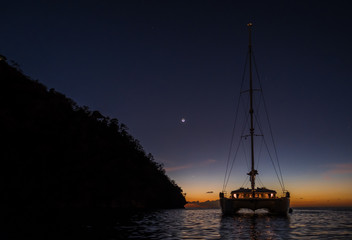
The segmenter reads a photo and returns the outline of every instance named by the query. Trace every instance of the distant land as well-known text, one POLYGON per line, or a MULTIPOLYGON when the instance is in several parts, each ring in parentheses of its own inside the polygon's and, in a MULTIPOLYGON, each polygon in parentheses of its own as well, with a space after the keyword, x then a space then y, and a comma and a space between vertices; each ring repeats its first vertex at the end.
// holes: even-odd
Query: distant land
POLYGON ((207 200, 209 201, 201 202, 197 201, 189 202, 185 205, 185 208, 190 208, 199 209, 197 208, 204 209, 216 209, 220 208, 220 201, 218 200, 211 201, 207 200))
POLYGON ((162 165, 155 161, 151 153, 147 154, 137 140, 129 134, 127 126, 115 119, 104 116, 98 111, 91 111, 87 106, 79 106, 63 94, 51 89, 23 74, 18 65, 14 63, 10 65, 4 56, 0 56, 0 79, 1 83, 0 106, 0 129, 2 138, 0 171, 1 181, 1 207, 2 217, 6 223, 18 226, 24 226, 28 223, 40 222, 41 224, 57 220, 59 216, 67 221, 72 221, 78 216, 80 220, 97 219, 94 214, 109 213, 109 214, 140 210, 162 208, 183 208, 186 202, 182 189, 166 175, 162 165))

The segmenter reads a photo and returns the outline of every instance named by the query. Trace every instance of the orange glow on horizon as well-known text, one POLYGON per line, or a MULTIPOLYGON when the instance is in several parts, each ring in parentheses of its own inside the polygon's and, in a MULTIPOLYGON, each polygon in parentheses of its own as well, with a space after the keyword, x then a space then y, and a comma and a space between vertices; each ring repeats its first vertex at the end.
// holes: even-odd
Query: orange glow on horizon
MULTIPOLYGON (((293 207, 352 207, 352 198, 348 198, 344 199, 340 198, 303 198, 301 199, 293 197, 294 198, 291 198, 290 206, 293 207)), ((214 201, 219 200, 219 197, 210 197, 206 198, 202 197, 196 198, 198 197, 186 197, 187 202, 195 202, 200 201, 198 202, 214 201)))
MULTIPOLYGON (((285 185, 291 195, 291 201, 290 205, 293 207, 344 207, 352 207, 352 199, 351 182, 352 178, 351 174, 332 175, 320 174, 321 175, 309 176, 295 176, 288 180, 285 185)), ((221 183, 205 179, 201 179, 204 181, 190 182, 181 185, 184 190, 187 194, 186 197, 186 201, 191 202, 197 202, 214 201, 219 199, 219 193, 222 188, 221 183), (212 194, 208 194, 211 190, 212 194)), ((281 193, 274 184, 268 184, 270 189, 278 190, 278 197, 282 197, 281 193)), ((234 185, 232 190, 237 188, 234 185)), ((227 189, 228 193, 232 189, 227 189)))
MULTIPOLYGON (((290 191, 291 195, 291 207, 348 207, 352 207, 352 192, 346 192, 346 189, 342 188, 328 189, 325 185, 325 192, 320 188, 313 188, 311 189, 303 188, 300 190, 293 188, 293 191, 290 191)), ((210 201, 214 201, 219 199, 219 191, 215 191, 211 194, 207 194, 204 192, 196 191, 192 193, 189 192, 186 196, 186 202, 194 202, 198 201, 201 202, 210 201)), ((277 197, 281 197, 280 193, 277 197)))

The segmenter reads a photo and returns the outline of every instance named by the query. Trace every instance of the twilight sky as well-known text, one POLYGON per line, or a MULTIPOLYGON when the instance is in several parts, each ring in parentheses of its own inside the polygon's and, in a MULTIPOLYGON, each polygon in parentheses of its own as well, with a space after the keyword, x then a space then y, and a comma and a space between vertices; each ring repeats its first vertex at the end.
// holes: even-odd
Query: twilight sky
MULTIPOLYGON (((187 201, 217 199, 223 182, 235 111, 247 49, 247 22, 253 22, 253 48, 266 99, 286 188, 291 191, 293 205, 352 205, 352 73, 352 25, 351 4, 347 1, 139 1, 13 1, 1 2, 0 27, 0 54, 18 63, 25 74, 51 88, 63 93, 80 105, 85 105, 127 125, 131 134, 139 140, 147 153, 152 153, 157 161, 163 163, 168 175, 187 193, 187 201)), ((227 190, 232 190, 241 186, 246 174, 237 172, 238 176, 234 177, 227 190)), ((279 189, 275 177, 263 183, 266 187, 279 189)))

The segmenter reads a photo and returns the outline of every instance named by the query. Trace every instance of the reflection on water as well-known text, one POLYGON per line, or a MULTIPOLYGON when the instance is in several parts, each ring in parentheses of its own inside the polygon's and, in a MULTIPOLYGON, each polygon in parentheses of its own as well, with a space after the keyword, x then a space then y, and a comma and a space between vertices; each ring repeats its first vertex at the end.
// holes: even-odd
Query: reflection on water
POLYGON ((292 223, 290 224, 291 232, 292 236, 295 236, 295 239, 352 239, 352 208, 312 208, 308 209, 301 209, 295 212, 292 216, 292 223))
POLYGON ((158 211, 147 214, 137 215, 132 218, 129 226, 116 226, 116 230, 128 232, 128 237, 131 239, 219 239, 220 236, 218 231, 221 217, 221 214, 219 210, 181 210, 170 210, 158 211))
POLYGON ((154 212, 149 214, 136 216, 132 220, 134 224, 126 227, 119 226, 116 228, 129 232, 129 237, 133 239, 221 239, 288 239, 290 234, 290 226, 289 217, 284 217, 272 216, 262 213, 243 213, 232 217, 226 216, 222 216, 221 211, 217 209, 210 209, 208 210, 170 210, 154 212))
POLYGON ((352 209, 295 209, 293 214, 285 217, 275 216, 265 214, 258 212, 254 213, 243 213, 230 217, 222 215, 220 209, 201 209, 197 210, 185 209, 157 211, 135 215, 130 218, 119 222, 111 229, 109 235, 104 229, 99 233, 94 230, 94 227, 89 229, 89 231, 95 232, 96 239, 200 239, 253 239, 251 240, 263 239, 352 239, 352 209))
POLYGON ((261 213, 250 214, 248 213, 244 213, 231 217, 226 216, 222 217, 219 231, 220 233, 221 239, 285 239, 289 239, 290 233, 290 217, 276 216, 269 215, 261 213))

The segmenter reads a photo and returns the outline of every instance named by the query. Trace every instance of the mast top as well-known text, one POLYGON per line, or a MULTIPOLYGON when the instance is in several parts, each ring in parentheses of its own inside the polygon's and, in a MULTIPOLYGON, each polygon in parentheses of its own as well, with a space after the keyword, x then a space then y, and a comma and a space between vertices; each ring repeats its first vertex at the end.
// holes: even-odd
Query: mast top
POLYGON ((251 22, 247 24, 248 28, 249 37, 248 41, 249 39, 249 54, 251 58, 251 51, 252 53, 251 46, 251 41, 252 43, 251 36, 252 28, 253 24, 251 22))

